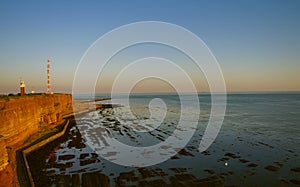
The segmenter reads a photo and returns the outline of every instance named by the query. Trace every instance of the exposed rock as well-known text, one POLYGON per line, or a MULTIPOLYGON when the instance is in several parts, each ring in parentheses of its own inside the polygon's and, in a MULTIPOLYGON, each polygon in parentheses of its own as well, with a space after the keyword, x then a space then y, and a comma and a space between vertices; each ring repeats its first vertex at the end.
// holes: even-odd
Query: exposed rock
POLYGON ((204 171, 210 174, 214 174, 215 172, 214 171, 209 169, 205 169, 204 171))
POLYGON ((258 165, 253 163, 251 163, 247 165, 249 166, 247 167, 257 167, 258 165))
POLYGON ((296 172, 300 172, 300 167, 296 167, 298 168, 292 168, 289 170, 296 172))
POLYGON ((82 186, 86 186, 87 187, 91 186, 104 187, 109 187, 110 185, 110 181, 109 177, 105 175, 98 172, 94 172, 96 173, 84 173, 82 176, 82 186))
POLYGON ((270 166, 266 166, 265 169, 271 171, 273 171, 274 172, 279 170, 279 167, 274 167, 276 166, 268 165, 270 166))
MULTIPOLYGON (((0 176, 2 171, 3 172, 9 171, 9 167, 13 167, 13 172, 10 172, 10 175, 15 176, 15 151, 30 142, 32 136, 45 129, 51 129, 62 122, 62 117, 67 110, 72 111, 72 95, 68 94, 42 94, 40 95, 35 95, 15 96, 0 98, 0 176)), ((5 185, 12 185, 5 182, 5 185)))
POLYGON ((290 182, 297 185, 300 185, 300 180, 296 179, 291 179, 290 182))
POLYGON ((61 160, 69 160, 75 158, 75 155, 59 155, 58 159, 61 160))
POLYGON ((194 155, 193 154, 189 152, 184 149, 181 149, 178 153, 181 155, 194 157, 194 155))
POLYGON ((236 158, 240 158, 240 156, 238 156, 233 153, 226 153, 224 156, 230 157, 234 159, 236 158))
POLYGON ((239 159, 240 162, 245 163, 249 162, 249 160, 243 159, 239 159))

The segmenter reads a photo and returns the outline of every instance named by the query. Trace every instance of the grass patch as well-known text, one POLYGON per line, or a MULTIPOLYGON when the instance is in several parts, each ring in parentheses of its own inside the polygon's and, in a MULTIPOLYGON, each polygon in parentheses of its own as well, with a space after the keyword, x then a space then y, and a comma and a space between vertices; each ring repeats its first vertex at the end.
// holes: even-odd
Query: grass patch
POLYGON ((31 136, 27 137, 23 143, 25 144, 29 142, 30 142, 31 138, 31 136))
POLYGON ((0 96, 0 99, 7 101, 9 101, 9 96, 0 96))
POLYGON ((59 133, 61 131, 64 129, 65 123, 61 124, 55 127, 59 133))
POLYGON ((38 93, 29 93, 31 94, 26 94, 23 96, 19 95, 21 94, 6 95, 0 95, 0 99, 2 99, 8 101, 11 99, 15 99, 27 97, 43 96, 47 97, 52 94, 38 93))

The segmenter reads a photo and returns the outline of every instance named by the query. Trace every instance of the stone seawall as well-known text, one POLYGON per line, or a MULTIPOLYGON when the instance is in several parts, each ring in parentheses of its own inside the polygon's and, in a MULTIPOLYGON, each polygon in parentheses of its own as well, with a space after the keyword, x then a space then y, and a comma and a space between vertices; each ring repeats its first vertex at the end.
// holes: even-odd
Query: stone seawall
POLYGON ((17 96, 2 98, 0 100, 0 171, 4 169, 9 163, 9 151, 14 150, 19 147, 25 144, 27 139, 39 131, 44 128, 50 128, 62 122, 62 116, 67 110, 71 110, 72 104, 72 96, 69 94, 52 94, 47 95, 45 94, 43 95, 28 95, 21 97, 15 97, 17 96))

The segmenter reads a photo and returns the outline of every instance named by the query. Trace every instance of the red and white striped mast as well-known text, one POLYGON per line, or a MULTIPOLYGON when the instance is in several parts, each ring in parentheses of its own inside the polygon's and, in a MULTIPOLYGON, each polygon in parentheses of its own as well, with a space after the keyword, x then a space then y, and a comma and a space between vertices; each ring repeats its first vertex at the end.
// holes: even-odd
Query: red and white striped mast
POLYGON ((50 82, 50 59, 48 59, 47 62, 47 89, 46 93, 49 94, 51 93, 50 82))

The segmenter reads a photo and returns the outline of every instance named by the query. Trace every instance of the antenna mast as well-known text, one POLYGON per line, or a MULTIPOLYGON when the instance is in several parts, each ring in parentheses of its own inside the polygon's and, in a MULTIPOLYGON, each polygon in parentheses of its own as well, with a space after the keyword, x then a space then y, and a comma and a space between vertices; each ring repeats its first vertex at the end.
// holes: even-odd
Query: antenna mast
POLYGON ((50 82, 50 59, 48 59, 47 62, 47 89, 46 93, 49 94, 51 93, 50 82))

